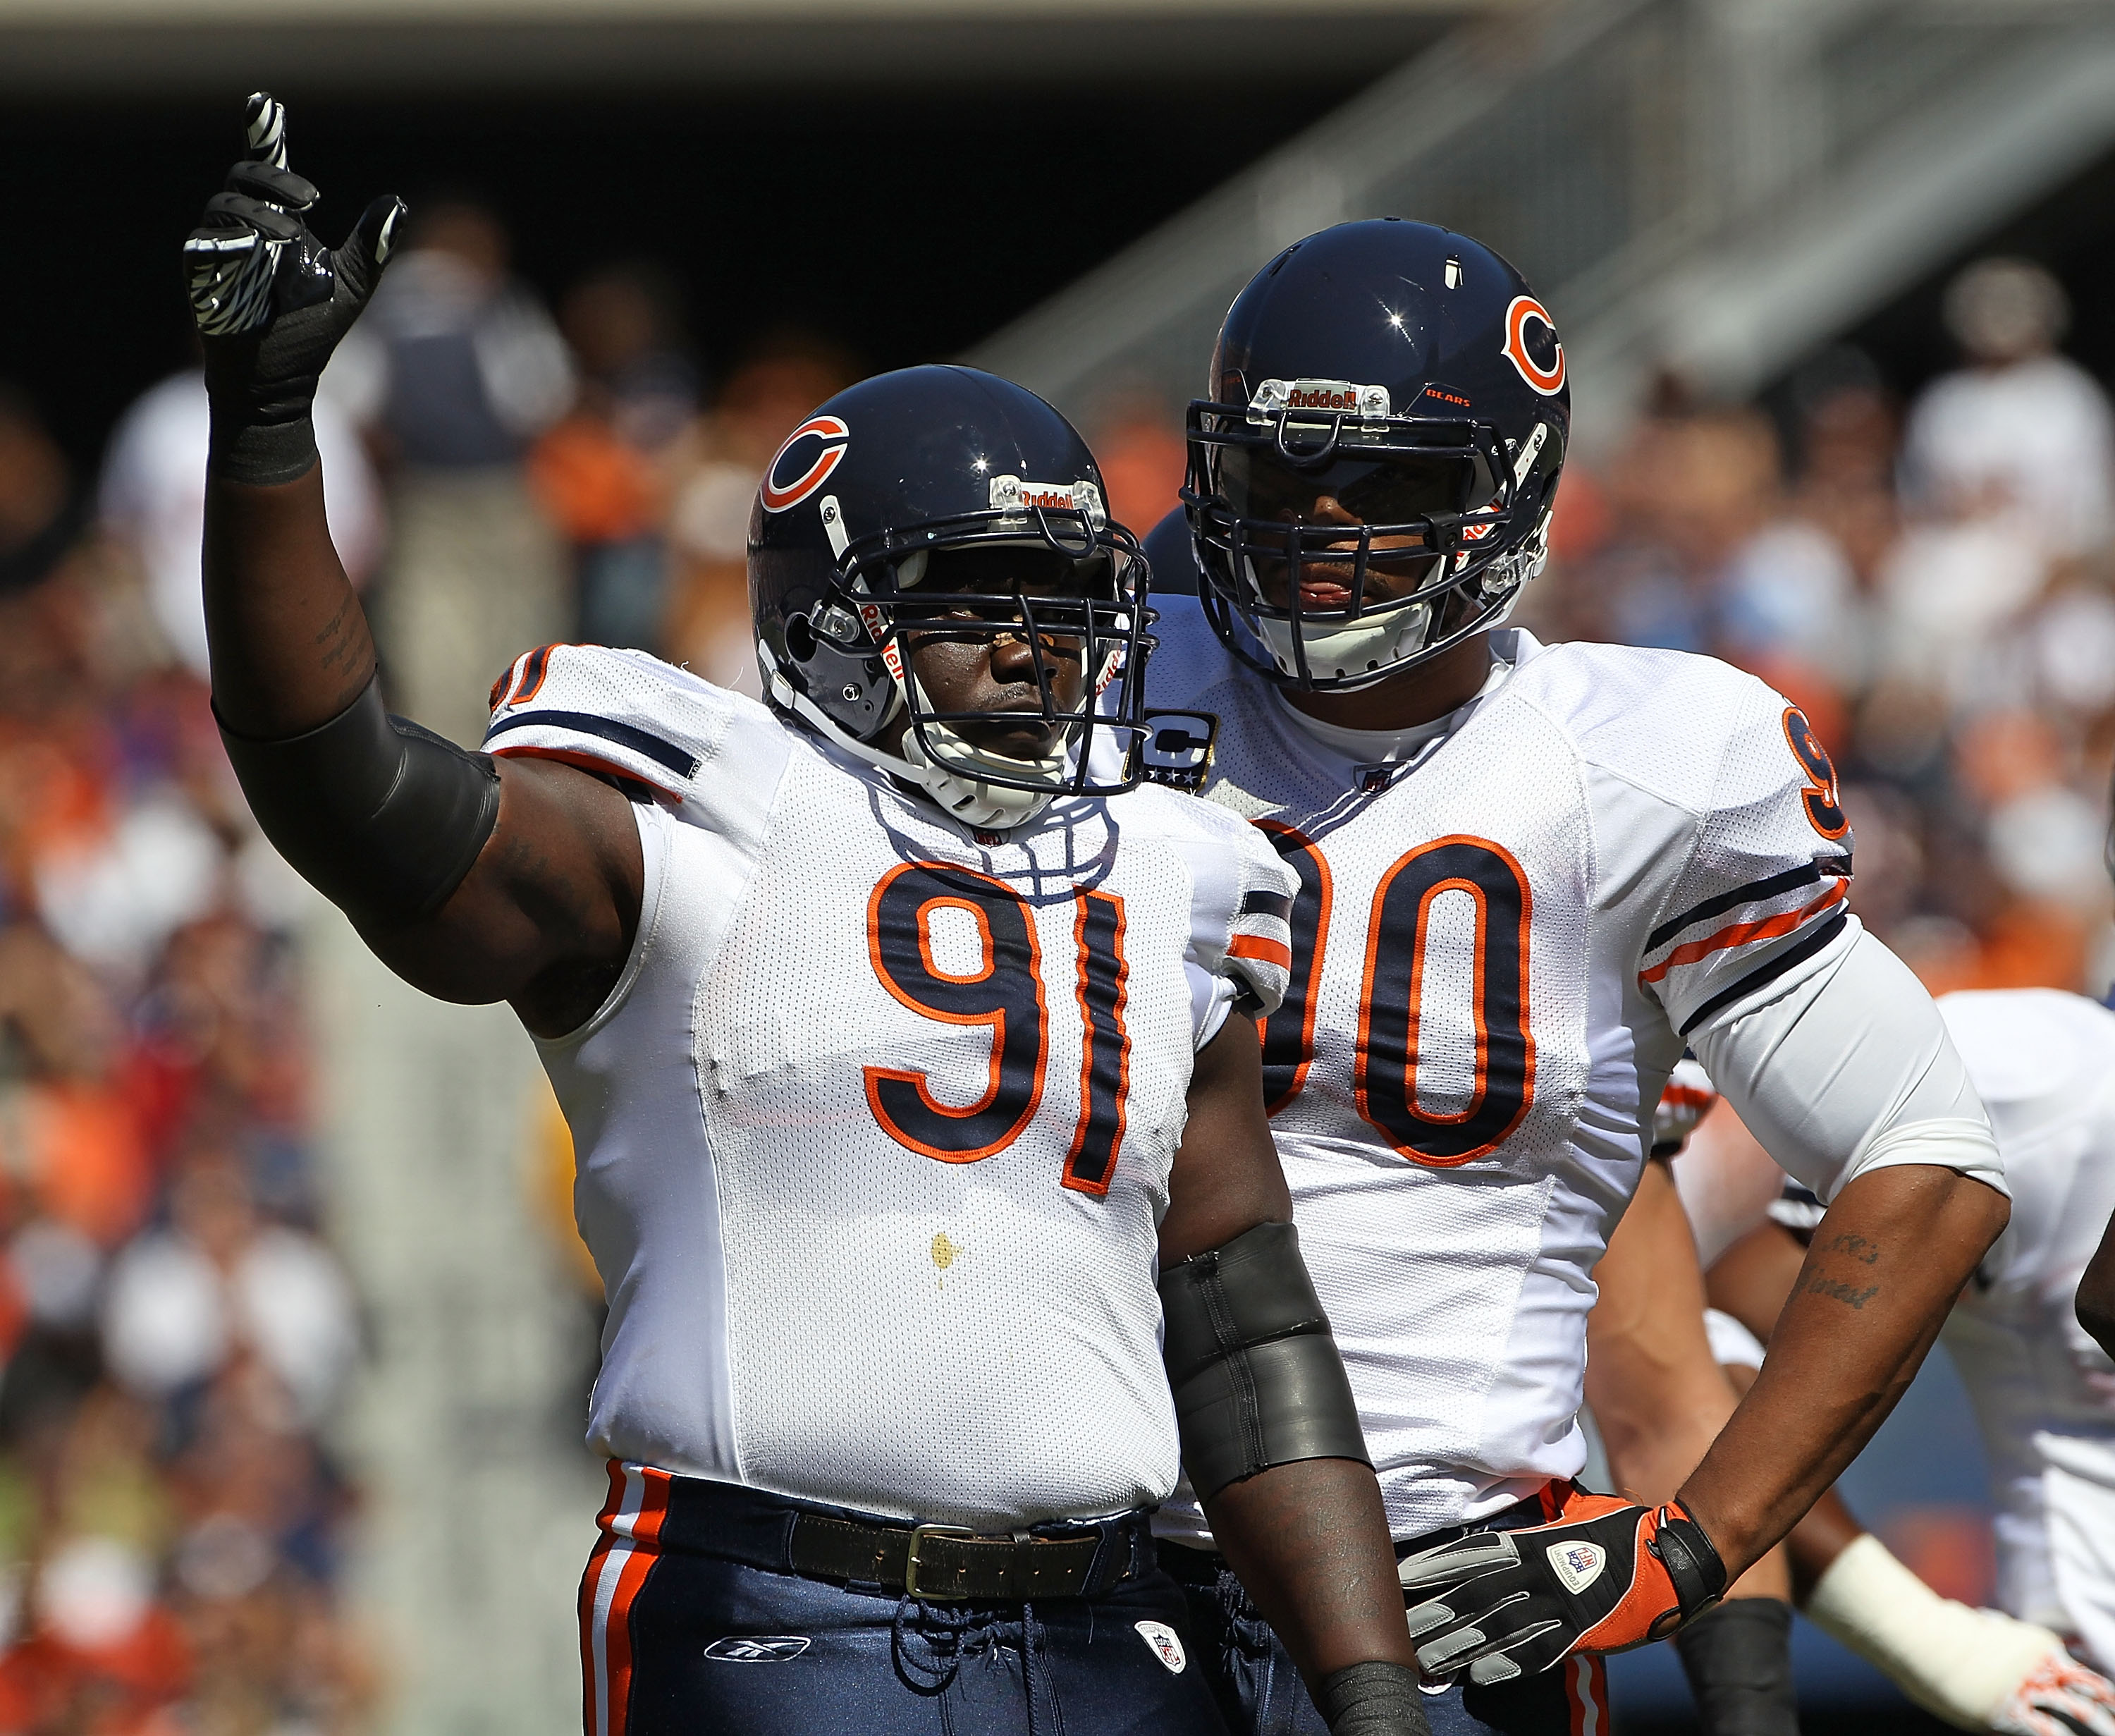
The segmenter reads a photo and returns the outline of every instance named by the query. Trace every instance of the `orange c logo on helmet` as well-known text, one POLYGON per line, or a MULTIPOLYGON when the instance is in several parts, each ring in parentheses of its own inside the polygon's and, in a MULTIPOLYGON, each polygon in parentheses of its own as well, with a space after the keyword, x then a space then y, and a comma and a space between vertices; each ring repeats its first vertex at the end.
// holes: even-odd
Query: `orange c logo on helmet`
POLYGON ((1554 324, 1545 308, 1532 296, 1524 295, 1515 297, 1507 309, 1503 353, 1531 388, 1544 396, 1553 395, 1563 388, 1567 374, 1563 347, 1557 337, 1554 324), (1553 353, 1551 363, 1546 367, 1537 363, 1527 348, 1527 333, 1530 322, 1539 323, 1547 332, 1548 346, 1553 353))
POLYGON ((760 487, 761 502, 766 511, 775 513, 790 509, 819 489, 842 459, 848 447, 849 429, 845 421, 835 416, 824 415, 811 418, 787 438, 768 467, 760 487), (795 472, 788 477, 782 474, 790 469, 795 472), (807 459, 805 466, 798 466, 801 457, 807 459))

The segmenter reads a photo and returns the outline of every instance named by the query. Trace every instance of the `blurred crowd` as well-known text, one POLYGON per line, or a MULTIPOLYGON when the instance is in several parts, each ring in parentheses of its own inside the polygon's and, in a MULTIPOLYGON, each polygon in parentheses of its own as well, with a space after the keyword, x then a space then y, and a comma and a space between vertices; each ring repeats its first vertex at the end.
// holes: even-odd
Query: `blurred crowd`
POLYGON ((1834 760, 1856 842, 1856 908, 1934 989, 2047 985, 2104 994, 2115 970, 2104 849, 2115 742, 2115 419, 2102 386, 2059 351, 2067 310, 2058 282, 2032 263, 1997 258, 1971 265, 1948 287, 1943 310, 1961 363, 1904 402, 1856 351, 1824 354, 1761 406, 1700 405, 1669 379, 1612 462, 1567 471, 1555 522, 1555 558, 1523 603, 1521 618, 1546 638, 1590 638, 1714 653, 1768 679, 1803 708, 1834 760))
MULTIPOLYGON (((258 834, 226 765, 182 617, 165 630, 167 576, 143 567, 129 534, 98 529, 91 503, 29 405, 0 395, 0 1731, 48 1736, 138 1732, 323 1733, 355 1729, 374 1692, 367 1659, 336 1597, 342 1533, 355 1501, 323 1440, 360 1348, 360 1314, 342 1267, 321 1237, 310 1143, 309 1055, 291 937, 311 898, 258 834)), ((112 512, 165 516, 173 509, 112 476, 112 512)), ((141 419, 169 420, 166 390, 142 402, 141 419)))
MULTIPOLYGON (((341 1553, 359 1498, 331 1451, 363 1339, 356 1297, 329 1245, 314 1162, 298 934, 316 906, 256 833, 224 760, 209 705, 199 567, 207 410, 195 365, 146 390, 112 433, 98 478, 73 475, 30 405, 0 393, 0 1736, 328 1736, 368 1728, 383 1686, 342 1591, 341 1553)), ((2034 265, 1992 259, 1962 274, 1945 304, 1961 365, 1905 403, 1856 352, 1824 355, 1761 406, 1702 404, 1668 380, 1618 454, 1567 477, 1552 566, 1521 615, 1540 633, 1713 651, 1766 677, 1804 708, 1833 755, 1857 838, 1859 908, 1936 988, 2035 983, 2104 990, 2115 969, 2101 850, 2115 733, 2115 422, 2101 387, 2062 356, 2062 292, 2034 265)), ((488 684, 524 648, 559 639, 641 646, 753 693, 743 547, 756 477, 788 431, 859 368, 828 341, 788 330, 704 368, 686 330, 679 288, 649 264, 611 264, 546 304, 512 272, 502 226, 473 203, 433 201, 326 380, 317 420, 334 538, 378 624, 392 705, 468 743, 481 734, 488 684)), ((1091 427, 1117 517, 1143 531, 1176 503, 1183 467, 1177 411, 1119 393, 1091 427)), ((563 1161, 544 1192, 565 1215, 563 1161)))

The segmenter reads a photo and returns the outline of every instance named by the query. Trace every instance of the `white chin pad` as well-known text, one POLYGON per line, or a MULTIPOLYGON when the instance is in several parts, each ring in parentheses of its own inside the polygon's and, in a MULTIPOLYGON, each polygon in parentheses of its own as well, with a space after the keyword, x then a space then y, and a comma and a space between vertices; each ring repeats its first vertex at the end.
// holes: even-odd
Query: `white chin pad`
MULTIPOLYGON (((1420 604, 1349 622, 1301 623, 1299 636, 1310 676, 1328 679, 1349 678, 1378 673, 1424 649, 1431 616, 1430 604, 1420 604)), ((1272 617, 1260 617, 1255 624, 1281 670, 1288 674, 1298 675, 1301 665, 1295 654, 1293 623, 1272 617)))
MULTIPOLYGON (((902 746, 903 756, 920 769, 920 782, 934 800, 966 824, 1003 829, 1021 824, 1049 803, 1068 769, 1067 742, 1062 737, 1049 753, 1031 759, 1021 759, 981 750, 945 724, 927 723, 923 744, 915 728, 906 733, 902 746), (1048 790, 1021 789, 985 781, 990 774, 1048 782, 1048 790)), ((928 713, 934 708, 921 685, 919 688, 919 703, 928 713)))

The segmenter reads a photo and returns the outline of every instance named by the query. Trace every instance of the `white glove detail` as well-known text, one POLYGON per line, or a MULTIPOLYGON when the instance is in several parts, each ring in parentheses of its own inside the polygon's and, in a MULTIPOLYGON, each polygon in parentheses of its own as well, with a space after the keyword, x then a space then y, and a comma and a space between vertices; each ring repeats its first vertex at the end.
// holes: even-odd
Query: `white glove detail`
POLYGON ((1653 1118, 1650 1151, 1654 1157, 1669 1157, 1682 1150, 1704 1117, 1718 1100, 1718 1094, 1699 1062, 1686 1057, 1677 1063, 1663 1090, 1653 1118))
MULTIPOLYGON (((2080 1678, 2108 1693, 2108 1684, 2071 1661, 2056 1633, 1994 1610, 1973 1608, 1938 1596, 1869 1534, 1847 1545, 1819 1581, 1804 1611, 1819 1628, 1885 1672, 1913 1702, 1961 1729, 2026 1732, 2034 1736, 2076 1736, 2076 1729, 2115 1736, 2115 1725, 2089 1723, 2067 1729, 2053 1714, 2085 1705, 2080 1678), (2071 1698, 2032 1697, 2033 1686, 2052 1671, 2071 1698), (2008 1715, 2042 1721, 2000 1722, 2008 1715), (2016 1711, 2024 1696, 2031 1702, 2016 1711)), ((2103 1719, 2115 1702, 2101 1701, 2103 1719)))
POLYGON ((2046 1658, 1992 1715, 1989 1727, 2000 1736, 2115 1736, 2115 1684, 2060 1651, 2046 1658))

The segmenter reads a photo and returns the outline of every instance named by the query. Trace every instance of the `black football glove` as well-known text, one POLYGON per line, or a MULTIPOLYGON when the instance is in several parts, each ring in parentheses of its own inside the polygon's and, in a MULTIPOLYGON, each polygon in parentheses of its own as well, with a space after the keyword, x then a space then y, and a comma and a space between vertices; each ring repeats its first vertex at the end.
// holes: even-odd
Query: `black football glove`
POLYGON ((388 259, 405 206, 392 195, 371 203, 341 247, 326 250, 309 229, 304 217, 318 202, 317 189, 287 168, 285 109, 261 91, 248 100, 246 154, 231 169, 225 190, 213 196, 182 248, 188 292, 204 350, 207 382, 213 410, 212 469, 218 475, 243 483, 275 484, 297 480, 317 457, 310 416, 319 378, 331 354, 370 297, 388 259))
POLYGON ((1507 1532, 1480 1532, 1402 1560, 1398 1577, 1412 1605, 1406 1614, 1421 1669, 1432 1678, 1467 1671, 1470 1681, 1482 1686, 1548 1669, 1575 1651, 1618 1651, 1664 1637, 1718 1601, 1727 1583, 1726 1569, 1702 1528, 1676 1503, 1654 1509, 1573 1490, 1555 1522, 1507 1532))

